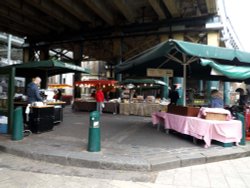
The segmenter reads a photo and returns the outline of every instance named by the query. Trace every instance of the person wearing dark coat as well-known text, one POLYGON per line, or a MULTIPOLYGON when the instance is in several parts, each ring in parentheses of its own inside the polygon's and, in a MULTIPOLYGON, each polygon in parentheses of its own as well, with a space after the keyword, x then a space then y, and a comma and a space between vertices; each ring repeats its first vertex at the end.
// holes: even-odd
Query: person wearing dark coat
POLYGON ((177 86, 175 84, 169 94, 170 101, 170 105, 176 105, 179 98, 179 94, 177 90, 176 91, 177 86))
POLYGON ((38 86, 39 86, 41 82, 41 78, 39 77, 35 77, 37 78, 34 78, 32 82, 27 85, 27 91, 28 103, 31 104, 32 102, 43 101, 42 97, 40 95, 38 86))

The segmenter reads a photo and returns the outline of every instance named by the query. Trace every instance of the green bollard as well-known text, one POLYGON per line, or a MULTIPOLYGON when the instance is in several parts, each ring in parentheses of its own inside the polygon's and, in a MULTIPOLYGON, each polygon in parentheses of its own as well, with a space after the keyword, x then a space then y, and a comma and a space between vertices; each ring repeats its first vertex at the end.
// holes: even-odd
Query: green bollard
POLYGON ((242 123, 242 138, 239 144, 242 145, 246 145, 246 135, 245 122, 245 118, 243 114, 241 113, 237 113, 238 118, 242 123))
POLYGON ((14 112, 13 130, 12 133, 12 140, 18 141, 23 139, 23 120, 22 109, 23 108, 19 107, 15 109, 14 112))
POLYGON ((99 146, 101 145, 100 142, 100 113, 98 111, 94 111, 90 113, 90 125, 89 130, 88 147, 88 151, 91 152, 96 152, 100 151, 101 147, 99 146))

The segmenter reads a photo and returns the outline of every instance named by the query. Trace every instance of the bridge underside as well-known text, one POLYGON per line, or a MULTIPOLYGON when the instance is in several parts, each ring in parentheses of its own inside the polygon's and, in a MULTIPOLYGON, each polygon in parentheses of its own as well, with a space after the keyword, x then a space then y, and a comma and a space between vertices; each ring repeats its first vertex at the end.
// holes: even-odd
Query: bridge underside
POLYGON ((218 40, 219 28, 207 28, 205 23, 212 22, 217 12, 215 0, 120 0, 21 0, 2 0, 0 3, 0 31, 26 38, 23 57, 24 62, 35 59, 39 56, 40 60, 49 58, 49 50, 66 61, 74 61, 77 65, 84 59, 89 59, 104 60, 111 64, 116 64, 162 41, 172 38, 189 41, 203 43, 209 43, 208 40, 218 40), (67 56, 66 51, 73 51, 73 57, 67 56))

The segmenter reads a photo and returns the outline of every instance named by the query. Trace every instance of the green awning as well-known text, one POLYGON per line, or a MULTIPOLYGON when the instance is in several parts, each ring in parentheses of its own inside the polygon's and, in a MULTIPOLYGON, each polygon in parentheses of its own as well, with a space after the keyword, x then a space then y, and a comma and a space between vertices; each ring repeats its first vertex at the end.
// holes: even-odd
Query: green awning
POLYGON ((46 60, 44 61, 30 62, 2 67, 3 71, 11 68, 14 67, 16 68, 16 76, 25 77, 29 77, 42 75, 46 74, 47 76, 51 76, 59 74, 70 73, 82 73, 89 74, 90 72, 89 70, 79 66, 73 65, 75 64, 66 63, 56 60, 46 60))
POLYGON ((202 66, 200 63, 200 58, 206 59, 210 59, 214 61, 218 64, 224 65, 239 66, 250 66, 250 53, 244 52, 238 50, 225 48, 193 43, 181 41, 174 40, 170 40, 161 43, 135 56, 120 64, 115 67, 115 73, 127 73, 139 75, 146 75, 146 68, 168 68, 174 70, 174 76, 182 76, 183 72, 183 64, 187 64, 187 71, 189 77, 191 76, 202 79, 203 77, 207 79, 210 74, 211 68, 202 66))
POLYGON ((250 77, 250 67, 242 66, 223 65, 221 65, 211 60, 207 59, 201 59, 201 64, 204 66, 209 66, 213 68, 213 70, 221 75, 223 75, 229 78, 233 79, 242 80, 249 79, 250 77))

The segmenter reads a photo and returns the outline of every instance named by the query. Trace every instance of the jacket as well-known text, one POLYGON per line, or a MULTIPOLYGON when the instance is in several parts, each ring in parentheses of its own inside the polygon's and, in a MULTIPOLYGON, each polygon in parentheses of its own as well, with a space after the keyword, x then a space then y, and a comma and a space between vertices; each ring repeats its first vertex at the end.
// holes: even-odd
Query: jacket
POLYGON ((27 87, 27 91, 28 103, 30 103, 38 101, 42 101, 42 97, 40 95, 38 87, 35 83, 32 82, 28 84, 27 87))
POLYGON ((104 95, 102 91, 103 90, 97 90, 96 93, 95 98, 97 102, 104 102, 104 95))
POLYGON ((224 107, 224 103, 223 99, 216 97, 211 97, 211 108, 223 108, 224 107))

